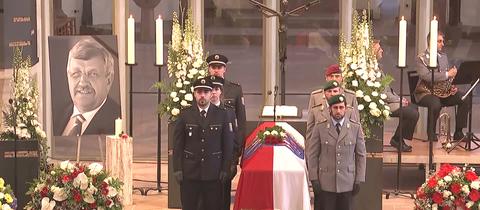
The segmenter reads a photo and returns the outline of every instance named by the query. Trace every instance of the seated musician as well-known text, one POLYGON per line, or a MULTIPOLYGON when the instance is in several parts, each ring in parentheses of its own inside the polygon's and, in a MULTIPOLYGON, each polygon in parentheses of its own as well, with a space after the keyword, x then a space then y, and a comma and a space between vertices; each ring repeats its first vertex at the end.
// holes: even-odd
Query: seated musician
MULTIPOLYGON (((434 72, 433 91, 432 93, 431 88, 432 80, 431 73, 428 68, 429 60, 429 48, 423 53, 417 56, 416 65, 416 70, 420 78, 413 95, 420 106, 428 107, 428 127, 427 129, 428 139, 436 141, 437 137, 435 133, 436 129, 436 123, 442 107, 457 105, 456 121, 455 126, 454 140, 461 140, 464 136, 462 129, 466 127, 467 123, 468 105, 469 104, 461 100, 462 95, 455 86, 451 84, 457 73, 456 67, 450 67, 446 53, 443 49, 444 45, 444 33, 439 30, 437 45, 438 53, 437 68, 434 72)), ((427 37, 427 43, 430 43, 430 33, 427 37)))
MULTIPOLYGON (((417 105, 410 103, 404 96, 400 102, 400 96, 395 92, 391 86, 386 86, 384 92, 386 96, 385 101, 390 108, 392 117, 400 117, 400 103, 402 103, 403 110, 402 125, 402 129, 399 122, 395 132, 390 141, 390 144, 398 150, 400 150, 400 146, 402 143, 402 152, 412 152, 412 147, 405 143, 404 139, 411 140, 413 139, 413 135, 419 116, 417 105), (402 133, 399 131, 402 130, 402 133)), ((373 50, 378 62, 383 58, 383 50, 380 44, 380 40, 373 40, 373 50)), ((382 67, 379 68, 383 71, 382 67)))

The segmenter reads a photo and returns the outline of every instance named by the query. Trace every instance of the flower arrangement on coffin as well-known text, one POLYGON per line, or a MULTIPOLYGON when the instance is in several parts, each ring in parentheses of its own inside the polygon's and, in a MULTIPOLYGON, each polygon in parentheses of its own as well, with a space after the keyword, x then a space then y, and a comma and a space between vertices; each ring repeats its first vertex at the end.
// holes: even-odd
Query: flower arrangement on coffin
POLYGON ((5 182, 3 178, 0 178, 0 209, 5 210, 9 210, 16 209, 17 207, 17 199, 16 199, 10 186, 11 185, 5 185, 5 182))
POLYGON ((257 136, 263 143, 268 144, 278 144, 283 142, 287 135, 285 130, 280 126, 272 126, 274 127, 269 127, 262 131, 258 132, 257 136))
POLYGON ((380 126, 384 120, 388 119, 391 113, 389 107, 385 102, 386 96, 383 92, 386 86, 388 86, 394 79, 390 76, 383 75, 381 70, 379 69, 377 61, 372 49, 373 44, 371 35, 372 33, 372 24, 368 19, 365 9, 361 16, 355 11, 353 15, 351 40, 347 40, 342 36, 340 40, 340 50, 339 63, 344 79, 344 87, 351 90, 356 93, 362 126, 365 136, 371 137, 371 133, 370 128, 380 126))
POLYGON ((59 210, 88 209, 122 209, 122 205, 119 197, 119 193, 123 184, 119 179, 110 177, 101 164, 93 163, 87 166, 80 164, 73 164, 68 161, 64 161, 54 167, 47 176, 35 181, 30 187, 27 195, 31 196, 31 201, 27 204, 26 209, 59 210))
POLYGON ((471 210, 476 210, 480 209, 480 180, 476 173, 474 168, 467 168, 466 166, 462 168, 447 164, 443 164, 437 173, 430 177, 416 192, 415 207, 416 210, 471 210))
POLYGON ((165 92, 169 93, 169 96, 161 102, 159 109, 161 115, 168 115, 171 120, 174 120, 179 114, 181 110, 191 105, 193 101, 193 83, 197 78, 205 77, 208 72, 203 51, 202 40, 201 42, 200 36, 192 21, 192 12, 189 11, 186 19, 184 25, 180 24, 178 16, 175 12, 173 13, 172 40, 168 48, 168 56, 167 63, 168 73, 170 80, 169 82, 158 82, 153 86, 165 92))
POLYGON ((4 129, 0 134, 0 140, 38 140, 40 148, 40 169, 42 172, 46 170, 47 166, 47 157, 48 149, 46 135, 38 121, 38 98, 39 94, 36 80, 31 78, 30 74, 31 70, 31 61, 30 57, 24 58, 22 54, 22 48, 14 48, 13 61, 13 76, 11 82, 11 98, 5 108, 7 108, 3 111, 4 119, 4 129))

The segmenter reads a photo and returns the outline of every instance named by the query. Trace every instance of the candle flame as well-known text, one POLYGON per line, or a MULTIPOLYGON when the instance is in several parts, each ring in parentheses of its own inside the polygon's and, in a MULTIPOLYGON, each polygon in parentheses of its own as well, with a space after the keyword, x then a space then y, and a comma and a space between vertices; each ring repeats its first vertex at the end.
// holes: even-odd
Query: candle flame
POLYGON ((434 16, 434 20, 436 20, 436 16, 434 16))
POLYGON ((161 14, 160 16, 159 14, 157 19, 160 19, 161 21, 162 18, 161 14))
POLYGON ((404 20, 404 16, 402 16, 401 20, 404 20))

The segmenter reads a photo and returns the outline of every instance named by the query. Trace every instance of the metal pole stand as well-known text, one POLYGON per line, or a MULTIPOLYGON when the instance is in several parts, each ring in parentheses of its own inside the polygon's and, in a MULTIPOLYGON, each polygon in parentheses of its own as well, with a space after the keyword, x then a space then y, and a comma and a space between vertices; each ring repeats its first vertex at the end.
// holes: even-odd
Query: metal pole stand
POLYGON ((400 191, 400 183, 401 177, 400 179, 401 171, 401 162, 403 147, 403 110, 403 77, 403 73, 405 68, 408 68, 405 66, 398 66, 396 67, 400 69, 400 106, 399 111, 400 109, 399 124, 399 132, 401 136, 400 143, 400 147, 397 151, 397 167, 396 182, 395 189, 391 191, 387 191, 386 194, 386 199, 389 199, 391 194, 395 196, 400 196, 409 198, 414 199, 414 196, 412 192, 406 192, 400 191))
MULTIPOLYGON (((156 175, 156 187, 134 187, 134 190, 140 191, 141 195, 146 196, 149 191, 155 190, 160 192, 164 189, 161 185, 161 118, 159 114, 157 114, 157 159, 156 164, 157 168, 156 175)), ((160 88, 157 92, 137 92, 133 91, 133 85, 132 65, 126 64, 130 66, 130 105, 131 103, 130 110, 130 131, 133 132, 133 108, 132 110, 133 101, 132 103, 133 94, 157 94, 157 104, 160 104, 161 100, 161 92, 160 88)), ((164 65, 160 65, 154 64, 158 69, 158 81, 161 81, 161 70, 164 65)))
MULTIPOLYGON (((434 139, 430 138, 429 139, 429 160, 428 165, 429 163, 429 169, 428 174, 430 175, 434 174, 435 171, 433 161, 433 143, 434 139)), ((438 70, 438 65, 434 67, 430 66, 427 66, 431 73, 431 91, 432 95, 434 91, 434 85, 433 87, 434 79, 434 73, 437 68, 438 70)), ((434 113, 429 111, 429 115, 428 118, 431 119, 433 119, 433 117, 431 116, 430 115, 433 115, 433 114, 434 113)), ((427 122, 430 123, 436 123, 435 121, 433 122, 427 122)), ((434 131, 430 131, 433 132, 435 136, 435 129, 434 131)), ((428 128, 426 129, 428 130, 428 128)), ((428 131, 426 132, 428 133, 428 131)))

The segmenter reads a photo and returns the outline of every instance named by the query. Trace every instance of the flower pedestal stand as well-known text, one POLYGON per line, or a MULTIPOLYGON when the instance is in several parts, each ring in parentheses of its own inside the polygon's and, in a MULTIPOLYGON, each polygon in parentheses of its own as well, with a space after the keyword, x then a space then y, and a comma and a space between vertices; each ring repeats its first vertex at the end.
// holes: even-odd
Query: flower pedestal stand
POLYGON ((116 177, 120 179, 124 184, 122 190, 120 194, 122 204, 125 206, 132 205, 133 203, 132 195, 133 185, 133 142, 132 144, 133 138, 129 137, 127 138, 122 138, 115 136, 106 136, 106 160, 105 164, 106 168, 111 174, 112 177, 116 177))
POLYGON ((18 200, 18 209, 23 209, 29 198, 24 194, 28 191, 29 185, 34 179, 38 178, 40 162, 39 157, 39 150, 38 141, 32 141, 20 140, 16 142, 17 157, 15 161, 15 141, 0 141, 0 175, 5 181, 5 182, 10 184, 18 200), (16 165, 16 172, 15 169, 15 163, 16 165))

